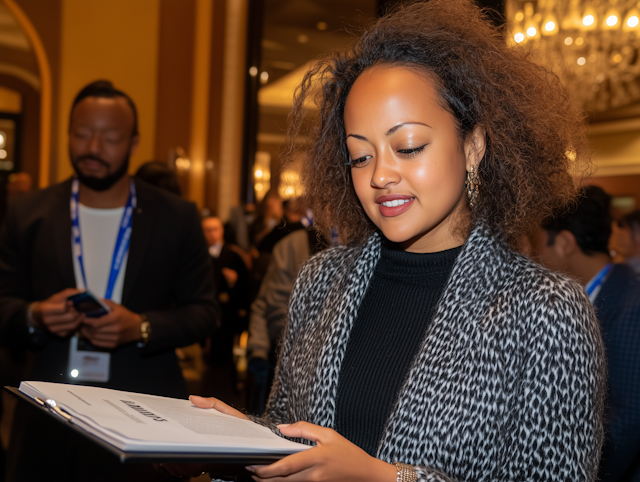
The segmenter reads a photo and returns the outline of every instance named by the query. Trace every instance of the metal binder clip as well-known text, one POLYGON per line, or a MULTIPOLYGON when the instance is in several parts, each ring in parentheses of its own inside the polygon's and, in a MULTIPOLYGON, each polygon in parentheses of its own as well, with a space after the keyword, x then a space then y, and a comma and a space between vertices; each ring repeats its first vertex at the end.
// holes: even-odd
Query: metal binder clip
POLYGON ((65 412, 56 404, 55 400, 51 399, 47 399, 45 400, 44 401, 44 405, 52 411, 56 413, 68 421, 72 421, 72 416, 65 412))

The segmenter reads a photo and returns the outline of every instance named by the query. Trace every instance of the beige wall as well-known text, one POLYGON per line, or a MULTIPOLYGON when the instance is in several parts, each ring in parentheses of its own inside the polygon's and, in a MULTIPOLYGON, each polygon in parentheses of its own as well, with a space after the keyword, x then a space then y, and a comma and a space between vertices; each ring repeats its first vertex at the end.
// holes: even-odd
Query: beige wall
POLYGON ((154 158, 160 11, 160 0, 111 0, 107 2, 95 0, 63 0, 62 9, 60 91, 56 93, 59 101, 57 158, 51 161, 57 165, 57 180, 67 179, 72 172, 67 153, 67 133, 69 109, 75 95, 85 84, 98 79, 110 79, 117 88, 126 92, 134 99, 138 109, 141 142, 137 152, 131 160, 131 172, 135 171, 140 164, 154 158))
POLYGON ((595 176, 611 176, 633 174, 640 174, 640 119, 638 119, 635 126, 627 121, 629 129, 621 129, 616 131, 599 133, 591 136, 591 146, 593 150, 593 158, 598 167, 595 176))

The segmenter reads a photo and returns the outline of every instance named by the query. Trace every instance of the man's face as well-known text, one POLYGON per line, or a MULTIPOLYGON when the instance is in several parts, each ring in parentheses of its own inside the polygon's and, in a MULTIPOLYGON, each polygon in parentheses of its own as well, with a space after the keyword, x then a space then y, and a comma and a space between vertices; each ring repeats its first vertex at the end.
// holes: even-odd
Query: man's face
POLYGON ((202 225, 206 240, 209 246, 212 246, 222 241, 224 233, 224 229, 221 222, 218 218, 213 217, 207 218, 202 221, 202 225))
POLYGON ((78 103, 72 113, 69 132, 69 151, 72 164, 81 183, 92 189, 99 191, 108 189, 127 173, 129 158, 133 153, 138 143, 138 136, 133 136, 134 118, 133 113, 125 98, 119 97, 110 98, 94 97, 87 97, 78 103))
POLYGON ((634 248, 633 233, 630 227, 626 224, 621 225, 617 222, 612 222, 612 234, 610 240, 610 248, 620 255, 626 258, 633 256, 634 248))

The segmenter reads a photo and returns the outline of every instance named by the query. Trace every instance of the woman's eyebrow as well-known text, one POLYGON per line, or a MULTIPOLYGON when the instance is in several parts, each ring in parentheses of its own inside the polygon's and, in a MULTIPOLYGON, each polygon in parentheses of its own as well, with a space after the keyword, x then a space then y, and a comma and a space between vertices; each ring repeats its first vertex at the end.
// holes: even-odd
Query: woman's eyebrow
MULTIPOLYGON (((407 125, 422 125, 431 128, 431 126, 421 122, 406 122, 398 124, 397 125, 389 129, 385 134, 387 137, 395 132, 400 128, 407 125)), ((347 137, 353 137, 364 141, 368 141, 369 140, 365 137, 357 134, 348 134, 347 137)))
POLYGON ((431 128, 431 126, 421 122, 406 122, 398 124, 387 131, 385 135, 389 136, 390 135, 397 131, 400 127, 402 127, 406 125, 413 125, 417 124, 418 125, 422 125, 431 128))

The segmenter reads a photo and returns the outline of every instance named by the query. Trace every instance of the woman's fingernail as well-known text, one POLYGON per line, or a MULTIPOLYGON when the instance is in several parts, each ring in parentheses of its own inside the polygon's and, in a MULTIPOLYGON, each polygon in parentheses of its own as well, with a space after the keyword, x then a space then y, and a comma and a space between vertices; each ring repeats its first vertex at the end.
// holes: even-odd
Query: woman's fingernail
POLYGON ((277 427, 279 429, 288 427, 292 424, 278 424, 277 427))
POLYGON ((255 468, 252 466, 246 466, 245 469, 250 472, 253 473, 255 473, 255 468))

